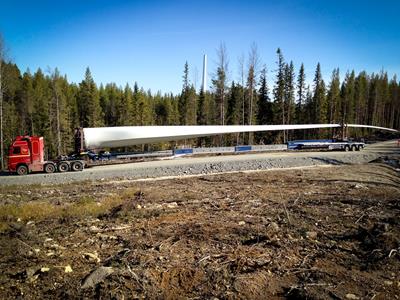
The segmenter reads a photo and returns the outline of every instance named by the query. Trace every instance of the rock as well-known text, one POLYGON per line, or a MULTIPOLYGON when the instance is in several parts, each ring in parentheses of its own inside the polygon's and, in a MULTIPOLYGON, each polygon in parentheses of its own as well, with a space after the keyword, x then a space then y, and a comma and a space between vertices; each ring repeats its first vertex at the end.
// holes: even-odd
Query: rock
POLYGON ((238 224, 241 226, 246 224, 245 221, 240 221, 238 224))
POLYGON ((73 272, 73 271, 70 265, 67 265, 65 268, 65 273, 69 273, 73 272))
POLYGON ((98 233, 97 236, 98 236, 100 240, 116 240, 119 238, 116 236, 110 235, 98 233))
POLYGON ((25 274, 26 272, 26 277, 29 279, 35 275, 39 270, 39 268, 37 267, 30 267, 26 269, 25 274))
POLYGON ((40 270, 42 273, 50 271, 50 268, 46 267, 42 267, 40 270))
POLYGON ((274 222, 271 222, 268 226, 268 228, 275 232, 278 232, 280 228, 278 224, 274 222))
POLYGON ((346 295, 346 299, 352 300, 356 300, 360 299, 360 298, 353 294, 349 293, 347 294, 346 295))
POLYGON ((306 231, 306 236, 308 239, 315 240, 317 237, 318 233, 314 231, 308 231, 307 233, 306 231))
POLYGON ((88 260, 96 261, 98 263, 100 262, 100 258, 99 258, 97 253, 96 252, 94 253, 84 253, 83 255, 84 257, 90 259, 88 260))
POLYGON ((358 183, 354 185, 354 188, 359 189, 363 189, 361 188, 368 189, 365 185, 358 183))
POLYGON ((384 284, 388 286, 390 286, 394 283, 392 281, 386 280, 385 282, 384 280, 384 284))
POLYGON ((100 228, 99 228, 96 226, 93 225, 88 229, 92 232, 100 232, 101 231, 100 228))
POLYGON ((171 202, 166 205, 168 209, 169 208, 174 208, 178 206, 177 202, 171 202))
POLYGON ((90 275, 86 277, 81 287, 82 289, 86 289, 95 287, 97 284, 101 282, 115 271, 113 269, 112 267, 104 267, 102 266, 93 271, 90 275))

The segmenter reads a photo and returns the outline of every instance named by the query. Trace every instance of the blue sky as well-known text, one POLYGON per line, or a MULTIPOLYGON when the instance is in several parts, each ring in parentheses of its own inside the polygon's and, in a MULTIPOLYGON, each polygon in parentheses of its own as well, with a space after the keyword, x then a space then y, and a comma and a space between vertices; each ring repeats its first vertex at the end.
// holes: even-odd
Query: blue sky
POLYGON ((307 78, 311 82, 317 62, 321 63, 324 79, 328 81, 333 68, 340 67, 342 77, 347 70, 379 72, 383 67, 391 76, 396 73, 400 75, 400 1, 321 1, 302 0, 294 1, 189 1, 107 1, 103 0, 37 1, 0 1, 0 30, 8 48, 9 57, 24 71, 28 68, 33 71, 40 67, 44 70, 56 67, 73 82, 81 82, 86 67, 89 66, 97 83, 115 82, 119 85, 132 84, 136 81, 147 90, 178 93, 181 88, 184 62, 188 61, 191 72, 190 79, 200 87, 203 53, 209 56, 209 76, 215 71, 216 50, 221 42, 225 43, 229 58, 229 80, 238 80, 238 57, 248 54, 251 44, 256 42, 262 63, 268 67, 271 85, 274 75, 277 47, 281 48, 287 61, 293 60, 297 71, 301 63, 305 64, 307 78))

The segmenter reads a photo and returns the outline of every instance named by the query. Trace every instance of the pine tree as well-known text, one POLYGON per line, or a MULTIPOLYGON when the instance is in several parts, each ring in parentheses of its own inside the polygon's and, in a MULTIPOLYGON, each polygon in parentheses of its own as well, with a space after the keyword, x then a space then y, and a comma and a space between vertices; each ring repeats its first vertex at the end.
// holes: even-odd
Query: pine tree
POLYGON ((30 132, 33 136, 35 133, 34 127, 33 116, 35 112, 34 110, 33 91, 32 77, 29 70, 23 74, 21 91, 18 98, 20 103, 18 106, 19 113, 21 118, 23 130, 26 132, 30 132))
POLYGON ((389 86, 390 96, 390 104, 388 108, 389 112, 389 119, 388 126, 391 128, 399 128, 399 125, 397 121, 396 123, 396 115, 400 115, 400 89, 398 84, 397 77, 398 76, 394 75, 390 82, 389 86))
MULTIPOLYGON (((359 74, 355 79, 355 89, 354 112, 354 123, 358 124, 362 124, 366 121, 367 107, 367 101, 369 96, 368 93, 368 78, 367 73, 364 71, 359 73, 359 74)), ((355 133, 363 132, 363 130, 354 130, 355 133)))

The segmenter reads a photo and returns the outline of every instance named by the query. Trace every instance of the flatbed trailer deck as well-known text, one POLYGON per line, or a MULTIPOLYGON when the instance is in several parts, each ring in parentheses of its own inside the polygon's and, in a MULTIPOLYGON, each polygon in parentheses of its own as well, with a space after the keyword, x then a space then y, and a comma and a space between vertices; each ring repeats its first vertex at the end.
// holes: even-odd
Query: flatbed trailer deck
POLYGON ((322 149, 333 150, 354 151, 358 151, 362 150, 365 146, 365 142, 351 141, 343 141, 337 140, 331 139, 333 140, 297 140, 288 142, 288 150, 322 149))

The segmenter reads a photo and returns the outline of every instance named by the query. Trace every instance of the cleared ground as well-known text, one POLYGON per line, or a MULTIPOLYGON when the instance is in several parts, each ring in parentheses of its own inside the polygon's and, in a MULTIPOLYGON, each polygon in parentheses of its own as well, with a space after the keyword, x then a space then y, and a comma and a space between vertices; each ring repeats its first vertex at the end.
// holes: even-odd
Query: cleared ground
POLYGON ((193 157, 177 158, 170 160, 163 160, 106 166, 100 166, 87 169, 82 172, 73 173, 75 172, 48 174, 32 174, 28 176, 0 176, 0 185, 53 184, 77 182, 85 180, 92 180, 97 181, 110 178, 119 179, 148 178, 164 176, 170 176, 194 174, 206 174, 222 172, 279 168, 324 165, 330 164, 365 163, 387 154, 400 153, 400 148, 397 146, 395 141, 386 142, 368 145, 365 150, 358 152, 329 151, 309 152, 299 152, 293 151, 272 153, 247 154, 204 157, 193 157))
MULTIPOLYGON (((334 161, 337 165, 323 166, 310 168, 213 175, 152 181, 117 180, 45 186, 37 185, 26 187, 2 187, 0 195, 0 299, 24 297, 30 299, 77 298, 130 299, 134 298, 201 299, 397 299, 400 291, 400 191, 399 162, 394 143, 380 145, 391 159, 379 159, 373 163, 350 165, 334 161)), ((313 158, 317 153, 300 153, 313 158)), ((268 154, 281 158, 288 154, 268 154)), ((341 153, 323 153, 340 157, 341 153)))

